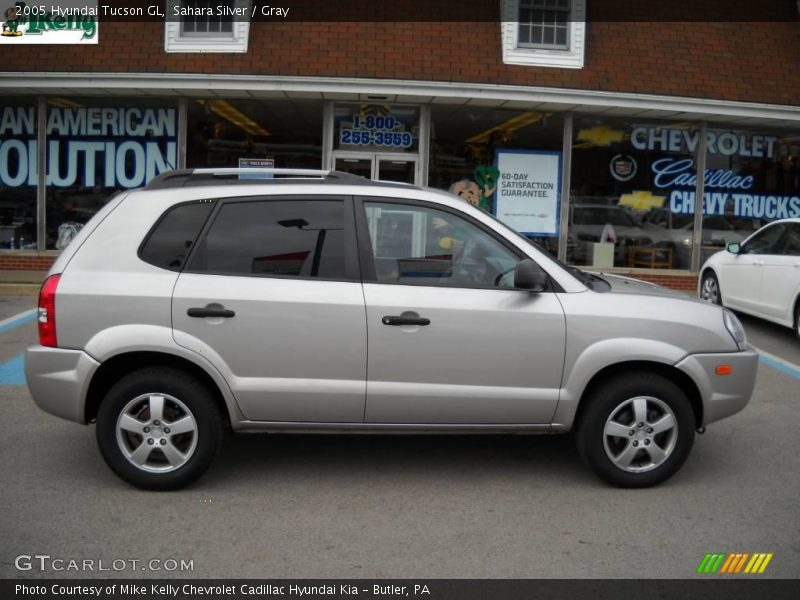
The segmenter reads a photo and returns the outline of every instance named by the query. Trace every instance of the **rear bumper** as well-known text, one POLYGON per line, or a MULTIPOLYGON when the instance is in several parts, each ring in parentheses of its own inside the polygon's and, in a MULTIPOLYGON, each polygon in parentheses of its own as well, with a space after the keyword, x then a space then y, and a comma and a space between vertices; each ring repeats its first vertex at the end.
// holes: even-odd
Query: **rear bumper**
POLYGON ((56 416, 83 424, 86 394, 91 376, 100 364, 83 351, 36 346, 31 346, 25 352, 25 375, 32 398, 41 409, 56 416))
POLYGON ((689 355, 675 366, 688 374, 698 385, 703 402, 703 426, 722 419, 741 411, 748 403, 752 395, 755 384, 758 362, 758 354, 749 347, 746 351, 730 353, 698 354, 689 355), (717 375, 715 370, 718 365, 728 365, 733 369, 729 375, 717 375))

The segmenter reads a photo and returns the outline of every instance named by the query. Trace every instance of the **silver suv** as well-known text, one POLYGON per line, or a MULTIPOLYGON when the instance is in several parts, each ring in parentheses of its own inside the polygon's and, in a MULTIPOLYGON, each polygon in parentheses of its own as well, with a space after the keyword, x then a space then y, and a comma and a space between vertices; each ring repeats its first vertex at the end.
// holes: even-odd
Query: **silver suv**
POLYGON ((100 452, 115 473, 137 487, 162 490, 178 488, 198 478, 210 465, 226 432, 461 433, 574 433, 581 456, 604 479, 619 486, 640 487, 660 483, 677 471, 690 453, 696 430, 743 409, 753 392, 758 355, 748 348, 742 326, 730 311, 654 285, 622 277, 589 274, 562 264, 488 214, 449 194, 397 184, 373 182, 339 172, 221 169, 170 172, 153 180, 146 188, 122 193, 108 202, 61 254, 43 285, 39 301, 39 344, 26 350, 26 376, 33 399, 46 412, 83 424, 95 423, 100 452))

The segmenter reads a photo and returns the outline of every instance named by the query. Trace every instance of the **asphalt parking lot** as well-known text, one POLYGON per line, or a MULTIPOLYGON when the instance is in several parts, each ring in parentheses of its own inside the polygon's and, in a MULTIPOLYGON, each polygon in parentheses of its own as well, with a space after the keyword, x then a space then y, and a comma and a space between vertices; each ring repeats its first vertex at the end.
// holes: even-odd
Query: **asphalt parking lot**
MULTIPOLYGON (((20 324, 0 324, 0 510, 0 577, 126 577, 411 578, 653 578, 692 577, 706 552, 770 552, 775 554, 763 577, 798 577, 800 570, 800 453, 797 448, 800 425, 800 370, 799 346, 790 330, 743 318, 751 342, 765 352, 752 402, 742 414, 713 425, 697 441, 688 462, 674 478, 654 490, 619 490, 604 485, 581 463, 569 437, 452 437, 240 436, 229 438, 211 470, 194 486, 175 493, 148 493, 130 487, 111 473, 96 450, 93 427, 82 427, 45 414, 33 404, 21 379, 21 352, 36 336, 33 314, 20 324), (142 571, 127 567, 119 572, 17 571, 14 557, 36 554, 71 560, 168 560, 193 560, 193 571, 142 571)), ((33 308, 33 298, 0 298, 0 320, 33 308)))

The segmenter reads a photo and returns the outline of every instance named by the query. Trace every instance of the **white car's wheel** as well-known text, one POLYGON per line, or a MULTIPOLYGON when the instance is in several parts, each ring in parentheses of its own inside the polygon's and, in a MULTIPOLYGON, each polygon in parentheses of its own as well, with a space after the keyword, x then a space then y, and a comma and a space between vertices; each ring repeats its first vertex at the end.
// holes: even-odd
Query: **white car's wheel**
POLYGON ((800 300, 798 300, 795 310, 794 327, 795 335, 798 341, 800 341, 800 300))
POLYGON ((718 279, 713 271, 709 270, 703 274, 701 282, 701 298, 705 301, 713 303, 722 306, 722 299, 720 287, 718 279))

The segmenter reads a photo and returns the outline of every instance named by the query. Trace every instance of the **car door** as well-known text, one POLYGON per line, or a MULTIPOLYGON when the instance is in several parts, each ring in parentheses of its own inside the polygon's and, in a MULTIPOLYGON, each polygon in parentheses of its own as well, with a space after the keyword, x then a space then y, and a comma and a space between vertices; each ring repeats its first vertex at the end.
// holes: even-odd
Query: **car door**
POLYGON ((776 223, 764 227, 743 243, 738 254, 728 256, 719 264, 720 274, 720 284, 723 301, 727 307, 738 308, 752 312, 761 312, 761 290, 765 257, 780 239, 784 230, 784 224, 776 223))
POLYGON ((788 325, 792 325, 794 301, 800 289, 800 223, 786 223, 782 238, 771 249, 769 253, 762 256, 764 262, 762 280, 760 288, 760 307, 765 316, 781 321, 788 325))
POLYGON ((522 255, 478 223, 451 209, 412 201, 366 199, 356 203, 369 339, 366 423, 494 424, 551 423, 558 399, 565 352, 565 317, 555 292, 534 293, 513 289, 513 268, 522 255))
POLYGON ((220 200, 174 288, 172 311, 175 342, 209 359, 224 374, 246 419, 278 421, 363 422, 366 385, 366 320, 354 237, 352 199, 310 196, 298 197, 220 200))

